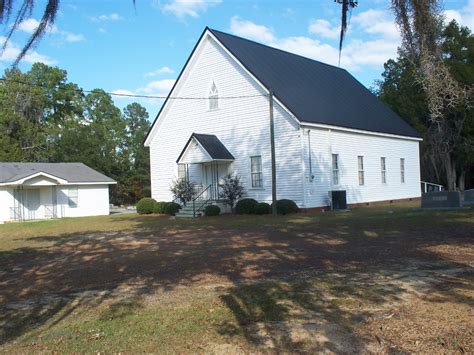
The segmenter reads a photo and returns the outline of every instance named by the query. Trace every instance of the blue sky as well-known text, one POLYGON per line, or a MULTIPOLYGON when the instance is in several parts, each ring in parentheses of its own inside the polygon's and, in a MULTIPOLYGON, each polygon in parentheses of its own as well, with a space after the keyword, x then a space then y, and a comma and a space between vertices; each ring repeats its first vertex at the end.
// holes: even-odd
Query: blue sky
MULTIPOLYGON (((72 1, 62 0, 59 15, 55 24, 37 47, 32 50, 20 65, 20 69, 27 70, 35 60, 67 69, 69 79, 85 89, 101 88, 109 92, 130 93, 148 95, 166 95, 174 82, 205 26, 231 33, 334 65, 338 65, 338 33, 340 6, 332 0, 292 1, 182 0, 137 0, 135 9, 132 0, 90 0, 72 1)), ((385 60, 395 57, 400 39, 391 14, 388 0, 359 0, 359 6, 353 11, 340 65, 350 72, 367 87, 373 86, 374 81, 380 78, 385 60)), ((2 70, 10 66, 21 46, 36 26, 45 2, 38 1, 34 13, 20 27, 0 59, 0 66, 2 70)), ((474 0, 445 0, 444 5, 446 18, 455 19, 464 25, 474 29, 474 0)), ((113 98, 120 108, 132 101, 138 101, 147 108, 152 118, 156 115, 163 100, 113 98)))

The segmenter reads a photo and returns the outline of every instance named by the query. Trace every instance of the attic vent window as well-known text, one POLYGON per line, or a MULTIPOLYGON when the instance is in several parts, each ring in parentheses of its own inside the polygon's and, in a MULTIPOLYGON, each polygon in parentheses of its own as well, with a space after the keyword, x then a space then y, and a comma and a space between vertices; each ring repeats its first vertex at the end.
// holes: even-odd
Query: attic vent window
POLYGON ((213 81, 211 89, 209 93, 209 110, 214 110, 218 109, 219 105, 218 98, 218 91, 216 86, 214 82, 213 81))

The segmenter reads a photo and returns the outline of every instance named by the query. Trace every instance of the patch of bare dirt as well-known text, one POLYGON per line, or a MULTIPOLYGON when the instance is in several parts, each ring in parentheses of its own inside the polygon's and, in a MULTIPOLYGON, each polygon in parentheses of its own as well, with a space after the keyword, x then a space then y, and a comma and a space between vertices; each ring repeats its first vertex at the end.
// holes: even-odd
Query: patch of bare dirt
POLYGON ((358 334, 369 339, 368 350, 379 353, 401 352, 418 353, 458 353, 465 354, 474 353, 474 278, 472 273, 467 275, 458 276, 454 275, 448 276, 440 276, 435 284, 421 294, 413 295, 406 301, 398 305, 392 305, 391 309, 387 312, 369 317, 366 322, 357 329, 358 334))

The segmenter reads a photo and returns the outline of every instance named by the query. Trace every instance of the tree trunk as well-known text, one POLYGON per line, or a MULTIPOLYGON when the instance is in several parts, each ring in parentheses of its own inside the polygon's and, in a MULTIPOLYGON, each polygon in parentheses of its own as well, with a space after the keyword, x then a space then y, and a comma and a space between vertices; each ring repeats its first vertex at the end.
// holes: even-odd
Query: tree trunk
POLYGON ((429 181, 432 182, 437 183, 441 183, 440 174, 438 168, 438 164, 437 164, 435 155, 432 152, 429 156, 433 170, 435 174, 435 181, 429 181))
POLYGON ((456 172, 455 167, 452 161, 451 154, 449 153, 445 153, 444 156, 443 162, 445 169, 447 186, 447 190, 450 191, 456 191, 456 172))
POLYGON ((465 189, 465 181, 466 171, 463 167, 459 175, 458 180, 458 188, 462 193, 465 189))

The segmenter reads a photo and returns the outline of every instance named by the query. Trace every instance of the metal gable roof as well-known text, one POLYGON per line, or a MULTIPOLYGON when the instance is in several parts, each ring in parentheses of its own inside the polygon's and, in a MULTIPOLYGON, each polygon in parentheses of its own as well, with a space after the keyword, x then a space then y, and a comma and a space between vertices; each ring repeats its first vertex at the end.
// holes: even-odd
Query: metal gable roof
POLYGON ((65 180, 69 183, 94 183, 98 182, 109 183, 115 183, 114 180, 96 171, 82 163, 33 163, 11 162, 0 162, 0 183, 7 183, 16 181, 40 173, 45 173, 59 178, 65 180))
POLYGON ((177 160, 178 163, 180 160, 193 138, 197 140, 198 142, 206 151, 213 160, 235 160, 234 156, 230 153, 221 141, 215 135, 205 134, 201 134, 193 133, 185 145, 177 160))
POLYGON ((383 103, 344 69, 339 68, 225 33, 212 29, 208 30, 220 41, 222 45, 236 57, 247 70, 251 73, 269 90, 302 122, 328 125, 375 132, 420 138, 419 133, 405 121, 383 103))

